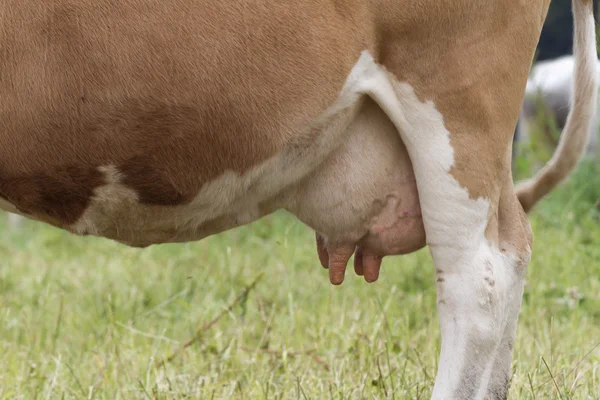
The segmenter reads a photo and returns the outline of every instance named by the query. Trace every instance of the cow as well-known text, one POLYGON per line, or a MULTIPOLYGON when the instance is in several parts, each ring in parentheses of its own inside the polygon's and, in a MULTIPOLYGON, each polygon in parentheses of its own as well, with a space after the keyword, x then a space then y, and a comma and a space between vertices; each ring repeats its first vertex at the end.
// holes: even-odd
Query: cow
POLYGON ((24 220, 24 218, 17 214, 9 213, 7 213, 7 218, 8 227, 12 229, 17 229, 21 227, 24 220))
MULTIPOLYGON (((522 109, 517 125, 514 143, 525 143, 530 140, 530 131, 536 123, 536 119, 540 114, 551 121, 560 130, 564 129, 572 100, 573 71, 575 67, 575 60, 573 55, 565 55, 554 59, 541 61, 533 66, 527 82, 522 109)), ((593 158, 598 152, 598 110, 596 110, 590 129, 589 135, 590 139, 586 151, 586 156, 593 158)), ((600 61, 597 61, 597 74, 600 74, 600 61)))
POLYGON ((0 94, 0 192, 1 208, 76 234, 100 236, 134 247, 198 240, 251 222, 279 209, 286 209, 316 232, 317 253, 334 286, 343 283, 347 263, 354 253, 354 271, 368 282, 377 281, 383 256, 407 254, 427 246, 435 267, 438 310, 442 339, 438 369, 432 399, 506 399, 511 373, 511 360, 526 271, 531 256, 532 232, 526 212, 572 172, 582 155, 597 99, 596 46, 592 0, 574 0, 574 102, 555 156, 534 177, 515 186, 510 175, 512 138, 536 44, 548 9, 549 0, 300 0, 292 3, 260 0, 120 0, 3 0, 0 29, 0 94))

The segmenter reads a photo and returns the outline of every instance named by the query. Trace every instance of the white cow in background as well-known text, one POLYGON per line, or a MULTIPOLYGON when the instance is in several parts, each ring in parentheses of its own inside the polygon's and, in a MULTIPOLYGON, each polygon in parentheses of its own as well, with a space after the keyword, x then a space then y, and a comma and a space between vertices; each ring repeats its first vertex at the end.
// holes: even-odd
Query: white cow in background
POLYGON ((6 212, 7 220, 7 224, 9 228, 17 228, 21 227, 24 218, 21 216, 17 214, 10 213, 6 212))
MULTIPOLYGON (((515 144, 520 142, 525 143, 529 140, 529 135, 536 122, 536 118, 543 106, 547 107, 547 111, 554 119, 558 130, 562 131, 566 123, 567 116, 572 103, 573 74, 575 63, 575 59, 571 54, 550 60, 546 60, 536 63, 532 68, 527 84, 521 113, 517 126, 514 140, 515 144)), ((598 152, 598 111, 592 122, 586 155, 593 158, 598 152)), ((600 77, 600 61, 597 65, 597 72, 600 77)))

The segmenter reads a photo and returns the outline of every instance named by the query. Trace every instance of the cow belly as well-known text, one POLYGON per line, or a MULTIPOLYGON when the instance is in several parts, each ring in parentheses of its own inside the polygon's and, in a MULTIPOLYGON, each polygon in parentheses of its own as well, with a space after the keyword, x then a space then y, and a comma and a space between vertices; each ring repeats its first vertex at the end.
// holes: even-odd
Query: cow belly
MULTIPOLYGON (((157 155, 141 152, 142 157, 136 157, 136 147, 121 148, 130 153, 126 159, 134 158, 136 167, 128 170, 124 162, 109 164, 95 159, 91 152, 87 161, 97 166, 80 165, 64 170, 54 170, 50 159, 48 169, 57 179, 45 179, 45 175, 0 177, 0 194, 5 201, 0 207, 52 224, 76 234, 102 236, 131 246, 142 247, 159 243, 192 241, 249 223, 279 208, 286 208, 333 243, 359 245, 373 253, 382 255, 407 253, 423 246, 425 242, 414 175, 409 158, 397 132, 384 113, 361 92, 363 79, 368 79, 369 64, 361 57, 350 73, 336 101, 318 117, 307 125, 296 126, 284 146, 241 135, 256 147, 276 148, 274 156, 241 171, 215 166, 213 160, 243 158, 245 153, 231 152, 231 146, 198 149, 199 154, 186 152, 190 146, 177 147, 185 153, 180 157, 170 148, 156 148, 157 155), (186 169, 184 160, 203 170, 217 169, 220 175, 208 178, 195 168, 186 169), (139 174, 146 178, 157 176, 157 181, 146 179, 143 185, 134 185, 139 174), (151 198, 172 199, 176 201, 147 201, 151 198), (73 213, 69 204, 77 206, 73 213)), ((169 126, 168 118, 158 126, 169 126)), ((112 143, 117 143, 115 137, 109 137, 112 143)), ((197 143, 186 137, 191 145, 197 143)), ((150 143, 153 138, 144 136, 150 143)))
POLYGON ((406 149, 393 125, 377 105, 369 100, 363 106, 360 112, 348 129, 348 140, 335 152, 312 174, 293 190, 293 199, 289 210, 305 223, 323 235, 330 244, 337 245, 356 244, 365 250, 382 256, 409 253, 425 246, 425 235, 414 174, 406 149))
MULTIPOLYGON (((286 208, 299 219, 326 237, 329 242, 337 245, 352 244, 378 255, 406 254, 425 246, 425 237, 413 169, 406 150, 395 129, 385 114, 370 100, 366 100, 357 112, 350 111, 336 123, 329 121, 328 126, 298 157, 298 149, 287 150, 242 176, 233 172, 228 172, 204 186, 193 201, 185 205, 170 207, 145 205, 140 203, 136 192, 122 183, 121 171, 110 165, 98 168, 107 184, 95 189, 90 205, 75 224, 60 227, 77 234, 103 236, 131 246, 142 247, 158 243, 191 241, 247 224, 279 208, 286 208), (289 164, 295 157, 297 163, 289 164)), ((14 210, 8 203, 2 208, 14 210)))
MULTIPOLYGON (((323 131, 301 150, 293 146, 241 176, 231 171, 206 184, 190 203, 177 206, 155 206, 142 204, 136 191, 124 184, 121 171, 115 166, 107 165, 98 169, 106 183, 96 189, 88 207, 75 224, 64 225, 33 215, 24 214, 30 218, 43 220, 76 234, 102 236, 131 246, 142 247, 159 243, 192 241, 249 223, 279 208, 285 208, 336 245, 353 244, 378 255, 406 254, 425 246, 425 237, 413 169, 405 147, 391 122, 376 104, 367 99, 355 112, 352 107, 334 117, 328 117, 323 131)), ((15 212, 13 204, 0 202, 0 208, 15 212)))

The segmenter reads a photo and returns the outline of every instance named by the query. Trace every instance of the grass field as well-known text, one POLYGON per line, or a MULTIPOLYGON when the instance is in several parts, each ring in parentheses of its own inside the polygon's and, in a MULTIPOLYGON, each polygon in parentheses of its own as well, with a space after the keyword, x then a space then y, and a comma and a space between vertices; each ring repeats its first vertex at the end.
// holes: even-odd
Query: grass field
MULTIPOLYGON (((284 213, 275 214, 254 224, 192 244, 159 246, 143 250, 131 249, 102 239, 76 237, 40 224, 29 223, 16 233, 0 227, 0 399, 132 399, 145 398, 168 399, 357 399, 365 398, 428 399, 433 385, 440 338, 436 311, 433 267, 427 249, 412 255, 386 259, 379 282, 368 286, 350 270, 342 287, 332 287, 317 259, 312 232, 284 213), (265 274, 241 301, 233 301, 261 273, 265 274), (159 362, 175 352, 177 356, 161 366, 159 362), (176 353, 192 337, 193 344, 176 353), (210 327, 201 328, 221 314, 210 327)), ((600 294, 600 214, 597 202, 600 197, 600 170, 585 164, 574 178, 541 204, 532 217, 536 240, 519 324, 510 399, 596 399, 600 397, 600 294)))

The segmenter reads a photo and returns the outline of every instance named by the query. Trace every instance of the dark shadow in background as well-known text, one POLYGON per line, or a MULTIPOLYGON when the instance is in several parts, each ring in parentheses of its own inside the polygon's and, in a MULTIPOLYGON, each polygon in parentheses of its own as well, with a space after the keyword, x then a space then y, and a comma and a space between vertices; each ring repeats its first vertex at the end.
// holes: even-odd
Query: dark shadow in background
MULTIPOLYGON (((537 61, 552 59, 572 53, 573 37, 573 21, 571 8, 572 0, 552 0, 549 9, 547 17, 541 33, 539 43, 537 47, 537 61)), ((598 16, 598 0, 594 0, 594 14, 598 16)))

